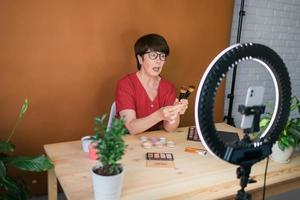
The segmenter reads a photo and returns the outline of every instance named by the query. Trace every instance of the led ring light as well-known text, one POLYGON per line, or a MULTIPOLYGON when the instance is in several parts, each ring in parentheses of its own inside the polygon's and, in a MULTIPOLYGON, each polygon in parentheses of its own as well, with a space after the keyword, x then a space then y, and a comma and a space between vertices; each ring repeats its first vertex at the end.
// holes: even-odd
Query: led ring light
POLYGON ((195 120, 198 133, 202 143, 211 154, 233 164, 242 165, 253 164, 267 157, 271 152, 271 148, 273 144, 278 138, 281 131, 284 127, 288 119, 291 93, 291 89, 289 75, 284 63, 277 53, 268 47, 260 44, 250 43, 243 44, 236 44, 229 47, 224 50, 219 54, 214 59, 210 64, 204 74, 200 82, 196 96, 195 109, 195 120), (261 63, 268 71, 271 75, 275 88, 275 109, 269 125, 261 136, 259 141, 252 141, 249 143, 225 144, 216 131, 213 115, 213 110, 216 92, 222 80, 227 72, 232 68, 244 60, 252 60, 261 63))

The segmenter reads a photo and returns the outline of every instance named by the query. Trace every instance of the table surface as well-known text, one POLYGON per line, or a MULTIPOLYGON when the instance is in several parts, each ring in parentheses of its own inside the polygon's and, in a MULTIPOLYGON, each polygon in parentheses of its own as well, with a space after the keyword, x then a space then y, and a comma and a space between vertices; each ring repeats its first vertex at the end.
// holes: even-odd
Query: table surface
MULTIPOLYGON (((125 200, 139 199, 170 199, 174 200, 178 199, 216 199, 233 198, 240 188, 239 181, 236 177, 236 169, 238 166, 228 163, 209 154, 203 156, 196 154, 185 152, 185 147, 191 147, 202 148, 201 142, 189 141, 186 140, 188 128, 185 128, 179 128, 173 133, 168 133, 161 131, 148 132, 134 136, 130 135, 125 136, 125 141, 128 146, 126 152, 121 161, 125 170, 125 174, 121 198, 125 200), (174 157, 175 168, 154 168, 146 167, 145 154, 148 152, 166 152, 173 153, 174 157), (165 137, 169 140, 175 141, 176 145, 175 148, 163 147, 164 148, 153 147, 150 149, 142 149, 139 137, 143 135, 151 137, 165 137)), ((44 146, 46 152, 48 156, 53 162, 55 166, 55 174, 61 185, 68 199, 75 200, 86 200, 93 199, 93 194, 91 174, 91 168, 95 165, 96 161, 89 159, 87 153, 83 153, 80 140, 68 142, 49 144, 44 146)), ((288 184, 293 180, 300 181, 300 155, 294 154, 289 164, 280 164, 270 160, 268 169, 267 180, 267 187, 278 186, 282 189, 277 189, 271 193, 275 194, 281 191, 288 191, 288 184)), ((263 185, 264 173, 266 161, 261 161, 252 167, 251 177, 255 179, 257 183, 248 184, 246 191, 253 193, 260 190, 260 192, 263 185)), ((215 124, 218 130, 239 132, 241 134, 240 130, 223 123, 215 124)), ((296 187, 300 187, 299 183, 296 187)))

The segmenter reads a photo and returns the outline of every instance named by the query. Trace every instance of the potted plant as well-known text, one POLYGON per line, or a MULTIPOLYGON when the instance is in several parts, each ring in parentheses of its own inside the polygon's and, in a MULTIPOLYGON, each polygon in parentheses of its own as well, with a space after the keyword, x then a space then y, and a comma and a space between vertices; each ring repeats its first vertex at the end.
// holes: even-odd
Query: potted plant
POLYGON ((51 162, 46 156, 42 155, 34 157, 12 156, 9 154, 14 152, 15 148, 14 144, 11 141, 11 139, 14 134, 17 127, 21 121, 28 107, 29 103, 28 99, 26 99, 22 107, 17 120, 7 140, 0 140, 0 200, 23 200, 28 199, 29 189, 25 182, 20 178, 13 177, 8 174, 7 170, 8 166, 12 166, 22 170, 36 172, 46 171, 54 166, 51 162))
POLYGON ((107 128, 105 121, 105 114, 101 117, 95 117, 95 135, 91 137, 92 142, 94 147, 97 151, 98 158, 96 159, 99 161, 97 165, 93 167, 92 172, 93 185, 94 191, 94 195, 96 200, 101 199, 112 200, 119 199, 120 197, 123 179, 124 173, 124 169, 122 165, 118 162, 124 154, 126 146, 122 137, 128 132, 124 125, 124 119, 113 118, 111 128, 107 128))
MULTIPOLYGON (((298 117, 290 117, 290 118, 285 126, 285 127, 280 134, 277 142, 273 145, 272 150, 271 159, 278 162, 283 163, 287 163, 294 150, 294 149, 298 147, 300 142, 300 120, 299 116, 300 112, 300 103, 297 97, 293 96, 291 100, 290 113, 297 111, 298 113, 297 112, 298 117)), ((261 132, 265 130, 267 127, 271 119, 272 115, 271 113, 267 113, 261 120, 260 122, 260 126, 261 132)))

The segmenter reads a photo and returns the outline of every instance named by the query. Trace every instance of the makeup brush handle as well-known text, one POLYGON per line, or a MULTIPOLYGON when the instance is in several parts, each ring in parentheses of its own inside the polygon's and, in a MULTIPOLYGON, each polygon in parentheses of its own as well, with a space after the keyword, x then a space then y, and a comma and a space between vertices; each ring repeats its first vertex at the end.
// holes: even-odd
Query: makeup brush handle
POLYGON ((187 92, 185 95, 185 99, 186 99, 190 96, 191 92, 187 92))
POLYGON ((182 93, 182 91, 179 95, 179 101, 182 99, 185 93, 182 93))
POLYGON ((188 91, 185 93, 184 92, 181 99, 187 99, 191 93, 188 91))

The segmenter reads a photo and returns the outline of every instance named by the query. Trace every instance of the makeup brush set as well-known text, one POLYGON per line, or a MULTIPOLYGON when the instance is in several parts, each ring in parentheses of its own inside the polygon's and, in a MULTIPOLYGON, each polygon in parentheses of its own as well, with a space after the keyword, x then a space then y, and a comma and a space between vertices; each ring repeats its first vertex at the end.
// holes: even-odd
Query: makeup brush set
POLYGON ((179 102, 181 99, 187 99, 190 95, 195 89, 195 86, 191 85, 190 86, 186 87, 188 86, 182 86, 180 90, 179 98, 179 102))

